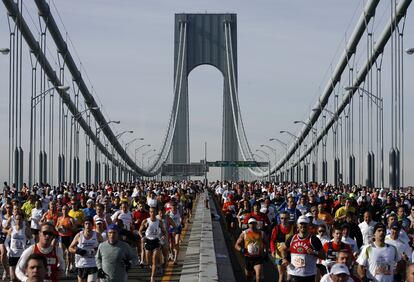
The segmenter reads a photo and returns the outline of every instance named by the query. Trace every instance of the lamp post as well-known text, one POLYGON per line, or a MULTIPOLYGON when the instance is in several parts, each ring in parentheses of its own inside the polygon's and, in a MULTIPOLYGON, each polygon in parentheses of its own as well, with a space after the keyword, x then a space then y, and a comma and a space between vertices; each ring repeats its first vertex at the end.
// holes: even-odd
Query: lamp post
MULTIPOLYGON (((116 124, 120 124, 120 121, 115 121, 111 120, 96 128, 95 133, 97 140, 95 143, 94 158, 95 156, 95 185, 98 185, 99 180, 100 176, 100 159, 98 162, 98 156, 97 143, 99 142, 100 138, 100 133, 102 129, 103 129, 110 125, 109 124, 113 123, 116 124)), ((106 170, 107 170, 106 166, 109 164, 106 164, 105 167, 105 178, 107 177, 106 174, 106 170)), ((107 147, 107 143, 105 146, 107 147)))
MULTIPOLYGON (((347 91, 352 91, 359 90, 363 93, 367 95, 374 103, 376 105, 380 112, 380 116, 379 127, 381 133, 380 136, 380 185, 383 190, 384 186, 384 125, 383 120, 384 116, 383 109, 383 98, 379 97, 364 89, 360 87, 349 86, 343 88, 347 91)), ((408 54, 411 49, 407 49, 406 51, 408 54)), ((412 52, 414 53, 414 48, 412 48, 412 52)))
POLYGON ((125 130, 127 131, 124 131, 116 135, 115 138, 118 139, 123 135, 126 133, 131 133, 131 134, 135 131, 129 130, 125 130))
MULTIPOLYGON (((311 155, 312 159, 312 180, 313 182, 316 181, 316 175, 317 157, 317 146, 315 146, 313 150, 313 155, 311 155)), ((298 121, 294 121, 294 124, 302 124, 312 131, 312 141, 313 143, 316 139, 317 135, 317 130, 316 128, 309 125, 309 123, 307 123, 301 120, 296 120, 298 121)), ((305 166, 308 166, 307 165, 306 161, 305 164, 305 166)), ((307 167, 306 167, 306 171, 307 169, 307 167)))
POLYGON ((142 145, 135 149, 135 151, 134 162, 137 163, 137 153, 141 148, 145 147, 149 147, 152 145, 150 144, 146 144, 142 145))
MULTIPOLYGON (((277 138, 269 138, 269 141, 276 141, 284 148, 285 152, 286 155, 288 150, 287 143, 284 142, 277 138)), ((285 178, 281 181, 286 180, 287 182, 288 178, 288 173, 287 171, 288 165, 289 164, 285 163, 284 173, 283 173, 285 176, 285 178)))
POLYGON ((271 182, 270 167, 270 155, 266 152, 265 151, 260 149, 256 149, 256 152, 260 152, 266 156, 268 161, 268 181, 271 182))
POLYGON ((404 51, 409 55, 410 55, 414 54, 414 48, 409 48, 404 51))
MULTIPOLYGON (((33 172, 34 152, 34 137, 36 134, 36 132, 34 132, 34 112, 37 105, 44 96, 52 91, 56 89, 62 91, 67 91, 71 88, 69 86, 65 86, 59 85, 60 86, 55 86, 48 89, 35 96, 34 97, 32 92, 32 95, 31 100, 30 121, 29 144, 29 182, 29 187, 32 187, 33 181, 33 172)), ((43 167, 39 167, 39 175, 43 176, 43 170, 45 170, 45 168, 43 167)), ((44 157, 41 151, 40 154, 40 158, 44 158, 44 157)), ((40 163, 44 164, 45 159, 40 163)), ((43 179, 39 179, 40 182, 43 182, 43 179)))
POLYGON ((0 53, 4 55, 8 55, 10 53, 10 49, 8 48, 0 48, 0 53))
MULTIPOLYGON (((261 144, 260 147, 269 149, 274 155, 274 164, 278 163, 277 162, 277 150, 274 148, 270 146, 265 144, 261 144)), ((276 171, 275 173, 275 178, 276 176, 276 171)))
MULTIPOLYGON (((283 130, 280 131, 281 134, 285 133, 287 134, 296 140, 297 140, 300 138, 289 131, 283 130)), ((298 162, 297 167, 297 182, 299 182, 299 175, 300 169, 300 165, 298 162)), ((300 148, 297 147, 296 149, 298 153, 297 154, 297 158, 299 159, 300 152, 300 148)), ((293 175, 294 174, 291 174, 291 179, 293 175)), ((291 171, 293 168, 294 167, 291 167, 291 171)))
POLYGON ((143 162, 144 164, 144 159, 147 154, 151 152, 155 152, 157 150, 155 149, 148 149, 150 150, 146 151, 143 153, 142 154, 141 167, 145 166, 144 165, 143 162))
POLYGON ((160 153, 155 153, 157 154, 154 154, 148 157, 147 162, 147 166, 149 167, 150 160, 155 157, 160 155, 160 153))
POLYGON ((130 145, 134 143, 135 141, 140 140, 141 141, 145 139, 143 138, 135 138, 125 144, 125 152, 129 146, 130 145))
POLYGON ((77 128, 76 133, 76 138, 74 138, 73 142, 72 141, 74 123, 80 118, 81 118, 83 114, 89 111, 99 109, 99 107, 91 107, 79 112, 75 115, 71 115, 71 121, 70 142, 70 166, 69 173, 70 171, 69 179, 72 179, 72 163, 73 161, 73 183, 75 183, 79 181, 79 166, 78 151, 79 147, 78 146, 78 141, 79 131, 77 128), (74 146, 75 156, 74 156, 72 161, 72 145, 73 146, 74 146), (76 143, 73 145, 72 143, 76 143))

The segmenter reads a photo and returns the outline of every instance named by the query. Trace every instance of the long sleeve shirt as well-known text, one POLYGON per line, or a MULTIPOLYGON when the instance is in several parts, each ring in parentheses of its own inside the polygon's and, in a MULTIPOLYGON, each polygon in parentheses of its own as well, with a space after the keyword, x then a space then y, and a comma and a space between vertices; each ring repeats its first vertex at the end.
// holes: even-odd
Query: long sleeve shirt
POLYGON ((125 261, 131 261, 131 265, 137 265, 138 259, 136 252, 126 243, 121 240, 114 244, 110 244, 107 240, 99 245, 98 250, 96 256, 96 262, 98 269, 102 269, 108 276, 104 279, 100 279, 100 281, 107 282, 128 282, 128 277, 125 266, 125 261))

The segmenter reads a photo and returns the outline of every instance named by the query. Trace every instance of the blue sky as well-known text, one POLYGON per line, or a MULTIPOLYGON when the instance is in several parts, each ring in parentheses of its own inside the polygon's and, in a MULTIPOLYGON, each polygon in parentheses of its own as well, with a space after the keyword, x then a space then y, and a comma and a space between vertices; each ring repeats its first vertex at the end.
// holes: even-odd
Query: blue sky
MULTIPOLYGON (((328 81, 331 70, 335 68, 338 58, 362 11, 365 1, 356 0, 238 1, 211 0, 207 1, 166 1, 52 0, 51 9, 63 33, 65 28, 71 43, 69 47, 77 62, 82 64, 82 73, 93 86, 98 104, 102 106, 108 120, 121 120, 121 124, 113 126, 115 131, 134 130, 134 135, 122 137, 125 143, 135 137, 142 137, 156 149, 160 146, 166 130, 173 97, 173 63, 174 13, 236 13, 238 18, 239 99, 246 132, 251 147, 255 149, 264 143, 276 147, 280 156, 282 148, 268 142, 269 137, 277 137, 286 141, 291 141, 288 136, 280 135, 279 130, 299 131, 300 127, 293 124, 293 120, 306 120, 312 108, 328 81), (64 27, 59 19, 56 9, 63 21, 64 27)), ((210 66, 200 66, 189 74, 191 161, 198 161, 204 157, 204 142, 208 143, 208 160, 219 160, 221 155, 222 94, 223 79, 219 71, 210 66)), ((7 132, 8 104, 8 58, 0 56, 0 118, 4 121, 0 125, 1 132, 7 132)), ((27 115, 30 91, 30 64, 26 47, 24 78, 25 108, 23 130, 28 133, 29 119, 27 115)), ((405 56, 405 73, 406 105, 413 105, 413 83, 409 78, 414 68, 414 56, 405 56)), ((388 0, 379 5, 374 28, 374 38, 378 37, 389 14, 388 0)), ((414 137, 414 130, 408 121, 406 127, 406 171, 412 171, 414 147, 409 141, 414 137)), ((0 47, 9 45, 7 18, 4 6, 0 4, 0 47)), ((36 9, 31 1, 25 1, 24 14, 33 32, 39 28, 36 9)), ((7 134, 0 141, 1 179, 7 179, 7 134)), ((408 16, 405 28, 405 46, 414 46, 412 17, 408 16)), ((387 49, 384 58, 383 89, 389 89, 390 73, 386 70, 390 53, 387 49)), ((356 57, 356 68, 363 65, 365 58, 365 45, 363 41, 356 57)), ((50 61, 56 63, 56 51, 49 36, 50 61)), ((414 184, 414 174, 406 173, 406 184, 414 184)), ((218 170, 213 169, 210 178, 218 177, 218 170)), ((389 141, 386 136, 385 156, 389 148, 389 141)), ((22 145, 28 147, 27 136, 22 145)), ((406 106, 406 117, 410 108, 406 106)))

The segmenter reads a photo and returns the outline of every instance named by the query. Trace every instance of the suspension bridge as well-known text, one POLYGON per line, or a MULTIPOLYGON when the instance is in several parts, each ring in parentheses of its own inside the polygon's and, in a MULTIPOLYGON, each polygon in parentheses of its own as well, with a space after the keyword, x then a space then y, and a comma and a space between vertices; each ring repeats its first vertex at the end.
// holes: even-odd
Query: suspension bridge
MULTIPOLYGON (((262 149, 252 150, 244 126, 238 92, 237 31, 237 14, 175 14, 174 45, 173 101, 167 128, 159 148, 147 164, 137 162, 136 154, 128 154, 127 147, 133 142, 121 144, 120 137, 129 131, 116 133, 112 126, 120 122, 106 117, 97 102, 75 59, 47 1, 35 0, 39 20, 37 29, 30 28, 28 22, 32 15, 23 15, 23 2, 3 1, 9 27, 9 46, 2 48, 2 53, 9 57, 9 84, 2 87, 9 97, 8 134, 8 181, 20 188, 25 181, 30 186, 37 182, 57 184, 67 182, 91 184, 111 180, 122 181, 161 175, 164 164, 189 164, 190 160, 188 75, 197 66, 207 64, 217 68, 223 76, 222 161, 259 161, 259 152, 270 165, 245 168, 228 166, 222 168, 221 179, 260 178, 270 177, 279 181, 318 181, 377 187, 404 187, 405 116, 404 111, 404 58, 410 49, 404 48, 404 33, 406 14, 411 1, 393 1, 387 22, 380 27, 375 26, 375 13, 380 1, 367 1, 339 58, 307 119, 294 122, 304 125, 299 132, 281 131, 290 137, 290 142, 271 137, 286 151, 276 159, 270 158, 276 148, 262 143, 262 149), (358 46, 364 46, 366 61, 355 67, 358 46), (384 90, 384 60, 390 60, 388 82, 391 86, 384 90), (52 45, 57 53, 57 62, 48 58, 52 45), (30 115, 22 114, 22 106, 28 99, 30 115), (327 143, 333 148, 327 153, 327 143), (83 133, 85 142, 79 140, 83 133), (22 53, 29 53, 29 60, 22 53), (330 135, 333 142, 327 142, 330 135), (25 98, 27 91, 31 96, 25 98), (23 132, 21 127, 29 129, 23 132)), ((143 157, 155 150, 151 148, 143 157)), ((3 66, 8 61, 3 57, 3 66)))
MULTIPOLYGON (((7 172, 2 177, 19 191, 26 182, 29 187, 41 183, 56 186, 66 183, 84 183, 91 186, 104 182, 129 182, 140 179, 184 179, 194 176, 205 176, 210 167, 221 167, 221 179, 236 181, 258 179, 271 182, 329 182, 335 185, 358 185, 370 187, 395 189, 410 186, 409 179, 413 164, 410 156, 414 148, 406 137, 413 134, 406 102, 412 94, 411 72, 414 49, 412 34, 405 36, 412 27, 409 15, 411 0, 388 1, 368 0, 358 10, 350 31, 328 73, 328 77, 320 89, 308 112, 302 114, 303 119, 292 121, 302 127, 299 131, 279 130, 280 136, 273 135, 268 128, 263 129, 261 145, 251 144, 243 121, 252 117, 242 115, 243 100, 239 100, 238 53, 238 15, 234 13, 177 13, 171 16, 174 34, 170 48, 174 47, 172 80, 173 84, 169 117, 164 134, 157 137, 161 141, 158 150, 139 136, 125 143, 121 137, 134 132, 130 130, 119 131, 114 127, 122 121, 109 118, 88 78, 66 31, 60 27, 61 18, 49 1, 35 0, 27 6, 24 0, 2 0, 2 16, 6 18, 8 25, 2 27, 8 35, 1 38, 0 57, 3 75, 0 89, 8 104, 3 136, 8 142, 2 149, 7 172), (200 65, 209 65, 217 69, 223 77, 221 160, 204 159, 198 163, 190 162, 190 112, 188 79, 191 72, 200 65), (132 151, 127 149, 137 141, 145 141, 132 151)), ((210 214, 201 210, 200 206, 192 233, 185 238, 185 248, 179 271, 170 270, 170 278, 191 281, 191 267, 186 268, 185 252, 198 258, 200 249, 209 249, 210 253, 200 255, 220 261, 210 249, 214 235, 211 230, 210 214), (206 241, 200 245, 201 234, 209 234, 206 241)), ((217 277, 217 269, 204 265, 209 272, 199 274, 217 277)), ((289 95, 281 95, 278 107, 282 107, 289 95)), ((264 102, 261 93, 254 93, 256 101, 264 102)))

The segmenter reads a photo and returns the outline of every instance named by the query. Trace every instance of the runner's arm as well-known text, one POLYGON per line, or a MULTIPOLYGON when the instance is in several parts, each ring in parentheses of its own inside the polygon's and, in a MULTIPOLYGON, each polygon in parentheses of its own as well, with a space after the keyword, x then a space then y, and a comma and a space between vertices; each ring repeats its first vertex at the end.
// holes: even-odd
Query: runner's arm
POLYGON ((72 252, 70 253, 75 254, 76 252, 76 248, 78 244, 79 236, 79 232, 74 238, 69 247, 69 252, 72 252))
POLYGON ((243 242, 244 240, 244 232, 242 232, 237 240, 235 244, 235 248, 237 251, 241 251, 243 242))
POLYGON ((25 270, 28 257, 33 253, 34 245, 25 250, 22 254, 16 266, 15 272, 16 274, 16 276, 20 281, 25 282, 29 279, 28 278, 25 274, 25 270))

